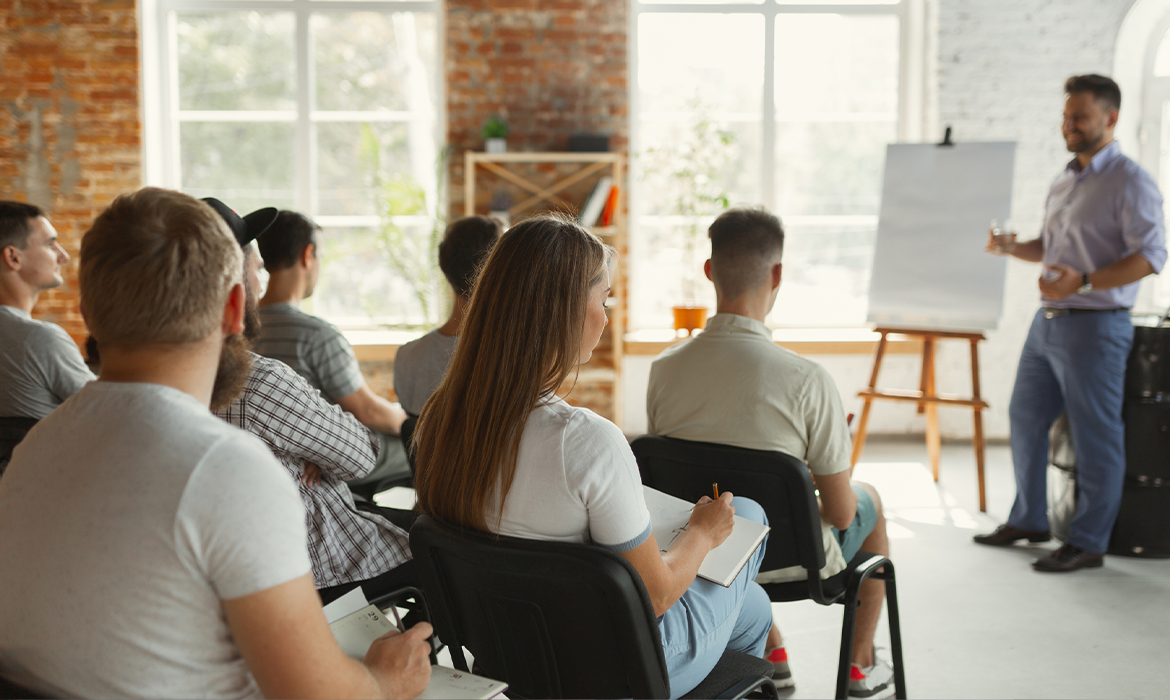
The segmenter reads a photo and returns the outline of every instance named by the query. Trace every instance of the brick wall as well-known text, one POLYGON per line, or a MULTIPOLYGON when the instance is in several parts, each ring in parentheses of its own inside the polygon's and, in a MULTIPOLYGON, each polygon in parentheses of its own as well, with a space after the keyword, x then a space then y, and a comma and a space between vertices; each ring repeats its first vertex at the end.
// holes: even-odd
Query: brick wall
POLYGON ((485 120, 497 113, 509 123, 508 149, 519 151, 566 151, 569 135, 584 132, 609 134, 612 151, 625 152, 628 144, 627 6, 625 0, 448 0, 447 5, 447 67, 448 142, 451 148, 450 186, 452 215, 463 215, 463 152, 468 149, 483 150, 480 128, 485 120))
MULTIPOLYGON (((0 198, 31 202, 46 210, 67 253, 76 258, 81 236, 92 220, 119 193, 136 189, 141 185, 137 23, 134 0, 0 0, 0 198)), ((78 309, 76 259, 64 269, 65 286, 42 294, 33 314, 37 317, 59 323, 78 341, 84 341, 85 331, 78 309)))

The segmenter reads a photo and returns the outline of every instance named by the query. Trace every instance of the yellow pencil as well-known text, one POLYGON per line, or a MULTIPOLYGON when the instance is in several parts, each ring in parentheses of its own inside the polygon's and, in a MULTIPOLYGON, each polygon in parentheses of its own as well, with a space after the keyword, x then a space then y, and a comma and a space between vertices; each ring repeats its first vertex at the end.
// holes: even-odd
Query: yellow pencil
POLYGON ((719 494, 718 485, 717 483, 713 483, 714 496, 717 501, 719 498, 719 494))

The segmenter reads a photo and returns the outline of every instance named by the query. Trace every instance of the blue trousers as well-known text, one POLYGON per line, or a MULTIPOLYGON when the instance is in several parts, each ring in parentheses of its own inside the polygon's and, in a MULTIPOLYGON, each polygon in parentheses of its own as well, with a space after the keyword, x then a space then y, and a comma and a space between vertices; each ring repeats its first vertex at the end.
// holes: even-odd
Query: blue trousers
MULTIPOLYGON (((764 541, 728 588, 698 577, 687 591, 660 619, 659 627, 670 684, 671 698, 677 698, 693 689, 710 673, 726 649, 762 657, 768 633, 772 624, 771 604, 765 592, 755 581, 768 543, 764 541)), ((765 524, 767 520, 762 508, 750 499, 735 497, 732 502, 739 516, 765 524)))
POLYGON ((1068 542, 1091 553, 1105 553, 1120 504, 1125 472, 1125 452, 1122 410, 1126 362, 1133 342, 1133 328, 1127 310, 1076 314, 1046 319, 1041 309, 1034 319, 1023 349, 1010 405, 1011 445, 1018 493, 1007 522, 1017 528, 1036 531, 1048 529, 1046 479, 1051 425, 1067 408, 1077 467, 1078 505, 1069 529, 1068 542))

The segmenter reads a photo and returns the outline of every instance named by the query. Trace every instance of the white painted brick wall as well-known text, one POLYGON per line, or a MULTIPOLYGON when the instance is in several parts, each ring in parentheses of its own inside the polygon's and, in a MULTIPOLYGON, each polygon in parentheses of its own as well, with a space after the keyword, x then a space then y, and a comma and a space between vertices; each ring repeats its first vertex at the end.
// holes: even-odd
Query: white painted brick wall
MULTIPOLYGON (((1038 232, 1049 184, 1070 158, 1059 132, 1063 103, 1062 82, 1072 74, 1095 72, 1108 75, 1112 69, 1117 32, 1132 0, 940 0, 938 10, 938 118, 941 125, 952 125, 957 140, 1012 140, 1018 142, 1013 195, 1013 218, 1024 237, 1031 238, 1038 232)), ((1008 436, 1007 408, 1020 350, 1039 300, 1036 284, 1040 266, 1012 260, 1009 265, 1003 320, 981 349, 983 393, 992 405, 984 420, 989 436, 1003 438, 1008 436)), ((970 387, 966 349, 957 343, 942 355, 941 387, 970 387)), ((941 411, 943 434, 950 437, 970 437, 972 421, 960 410, 941 411)), ((875 432, 913 432, 922 419, 892 423, 875 415, 875 432)), ((1137 144, 1121 144, 1129 154, 1136 156, 1137 144)), ((1138 109, 1137 100, 1124 101, 1124 109, 1138 109)))

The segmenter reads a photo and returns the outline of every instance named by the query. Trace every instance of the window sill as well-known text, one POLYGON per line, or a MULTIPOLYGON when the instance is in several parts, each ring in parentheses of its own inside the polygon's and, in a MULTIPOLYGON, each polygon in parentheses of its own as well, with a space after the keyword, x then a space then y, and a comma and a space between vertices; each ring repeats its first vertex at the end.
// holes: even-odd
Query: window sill
MULTIPOLYGON (((772 331, 775 344, 802 355, 874 354, 881 335, 867 328, 785 328, 772 331)), ((359 361, 393 361, 400 346, 423 335, 423 331, 352 330, 343 332, 351 344, 359 361)), ((625 335, 624 354, 636 356, 654 356, 683 339, 665 328, 630 332, 625 335)), ((922 340, 899 335, 891 335, 885 351, 889 354, 921 354, 922 340)))
MULTIPOLYGON (((773 330, 773 341, 780 346, 802 355, 849 354, 874 354, 881 335, 867 328, 784 328, 773 330)), ((682 340, 677 334, 667 330, 643 330, 626 334, 625 355, 655 355, 682 340)), ((886 353, 891 354, 920 354, 922 346, 921 340, 893 334, 887 342, 886 353)))

